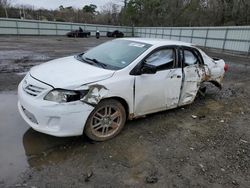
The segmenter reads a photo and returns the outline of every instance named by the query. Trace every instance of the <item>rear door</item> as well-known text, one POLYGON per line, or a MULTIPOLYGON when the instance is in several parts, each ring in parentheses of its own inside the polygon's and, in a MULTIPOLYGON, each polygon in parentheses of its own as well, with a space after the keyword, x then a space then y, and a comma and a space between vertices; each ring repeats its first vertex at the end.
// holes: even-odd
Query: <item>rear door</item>
POLYGON ((180 106, 192 103, 196 96, 203 78, 204 73, 204 69, 203 62, 202 58, 196 49, 189 47, 184 47, 180 48, 180 55, 182 63, 183 69, 183 80, 181 94, 179 105, 180 106))

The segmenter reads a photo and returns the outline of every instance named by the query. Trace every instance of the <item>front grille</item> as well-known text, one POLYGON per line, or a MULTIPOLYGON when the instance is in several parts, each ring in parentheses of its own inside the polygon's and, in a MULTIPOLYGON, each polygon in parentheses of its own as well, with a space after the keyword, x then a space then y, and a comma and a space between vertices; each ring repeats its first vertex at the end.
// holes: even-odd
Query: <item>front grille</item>
POLYGON ((46 89, 44 88, 43 88, 33 85, 30 84, 24 88, 24 91, 28 94, 32 96, 36 96, 42 92, 42 91, 46 89))

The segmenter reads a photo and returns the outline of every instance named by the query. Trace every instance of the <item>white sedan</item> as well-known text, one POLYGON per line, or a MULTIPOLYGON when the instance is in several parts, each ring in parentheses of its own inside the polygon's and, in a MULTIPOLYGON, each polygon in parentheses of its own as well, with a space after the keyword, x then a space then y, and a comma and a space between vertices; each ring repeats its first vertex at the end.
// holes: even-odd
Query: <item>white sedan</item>
POLYGON ((19 99, 18 104, 19 111, 25 121, 34 129, 40 132, 56 136, 75 136, 85 134, 90 138, 97 141, 103 141, 114 137, 121 131, 125 124, 127 119, 131 119, 153 113, 189 104, 193 102, 200 88, 202 82, 211 82, 221 88, 221 83, 228 67, 223 60, 210 58, 201 50, 191 44, 178 41, 155 39, 131 38, 118 39, 107 42, 78 55, 57 59, 32 68, 19 85, 18 92, 19 99))

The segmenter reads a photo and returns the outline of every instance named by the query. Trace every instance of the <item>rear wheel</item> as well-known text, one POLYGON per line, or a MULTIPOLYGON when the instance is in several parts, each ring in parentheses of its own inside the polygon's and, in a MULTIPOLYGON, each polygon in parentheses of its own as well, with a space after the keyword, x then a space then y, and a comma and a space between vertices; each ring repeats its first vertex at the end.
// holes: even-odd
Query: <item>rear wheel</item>
POLYGON ((97 141, 103 141, 108 140, 114 137, 121 132, 121 131, 125 124, 126 120, 126 113, 124 108, 122 104, 118 101, 113 99, 111 99, 107 100, 101 101, 90 115, 85 126, 85 134, 91 139, 97 141))

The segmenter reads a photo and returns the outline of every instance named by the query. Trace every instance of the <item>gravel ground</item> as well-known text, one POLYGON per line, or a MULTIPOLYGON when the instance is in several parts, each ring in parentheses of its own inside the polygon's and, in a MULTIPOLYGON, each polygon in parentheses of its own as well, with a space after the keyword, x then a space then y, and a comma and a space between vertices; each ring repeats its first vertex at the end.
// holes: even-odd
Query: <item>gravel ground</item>
POLYGON ((98 40, 93 38, 83 39, 71 39, 60 37, 0 37, 0 97, 1 101, 0 110, 0 187, 186 187, 250 187, 250 106, 249 102, 250 90, 250 69, 249 58, 240 57, 208 51, 212 56, 222 57, 229 65, 229 70, 225 77, 223 90, 219 90, 211 85, 208 85, 206 96, 197 98, 194 103, 185 107, 153 114, 133 121, 128 121, 122 133, 114 139, 102 143, 92 142, 85 137, 59 138, 48 136, 34 131, 27 126, 20 117, 16 109, 16 89, 25 72, 32 66, 54 58, 70 55, 83 51, 107 40, 106 38, 98 40), (192 114, 198 117, 192 119, 192 114))

